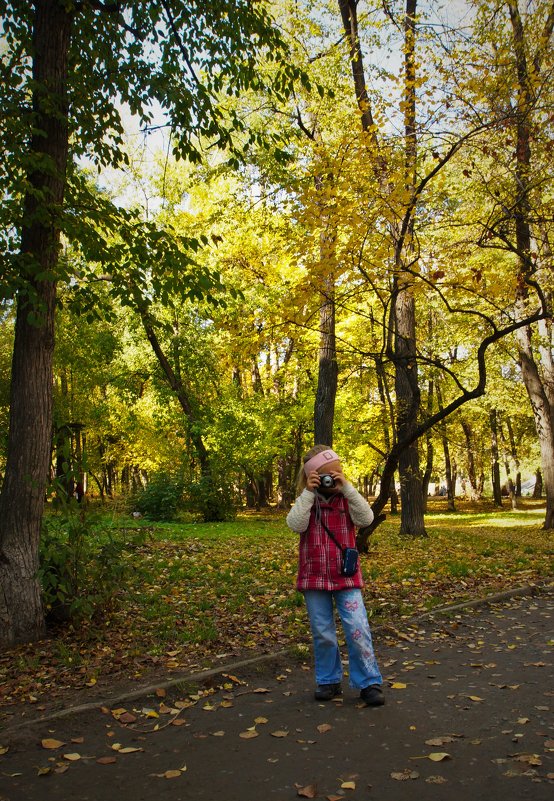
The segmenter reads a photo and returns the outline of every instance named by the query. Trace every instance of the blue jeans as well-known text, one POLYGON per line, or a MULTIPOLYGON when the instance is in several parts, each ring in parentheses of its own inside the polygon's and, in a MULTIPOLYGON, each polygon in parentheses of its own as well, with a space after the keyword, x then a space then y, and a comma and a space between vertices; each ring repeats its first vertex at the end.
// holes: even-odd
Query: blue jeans
POLYGON ((366 611, 360 589, 346 589, 337 591, 308 590, 304 592, 313 640, 315 662, 316 684, 321 685, 341 682, 343 672, 337 638, 333 603, 333 599, 342 622, 349 656, 349 680, 351 688, 362 689, 372 684, 382 684, 382 678, 374 653, 371 634, 366 611))

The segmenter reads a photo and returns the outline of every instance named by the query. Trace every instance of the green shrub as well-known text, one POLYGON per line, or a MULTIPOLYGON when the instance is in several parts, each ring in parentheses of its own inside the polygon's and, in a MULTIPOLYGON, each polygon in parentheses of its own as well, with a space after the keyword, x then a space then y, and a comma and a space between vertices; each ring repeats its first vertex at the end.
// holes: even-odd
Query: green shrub
POLYGON ((132 501, 134 510, 139 512, 148 519, 158 521, 172 521, 183 504, 184 481, 182 477, 162 472, 153 475, 145 488, 134 494, 132 501))
POLYGON ((198 481, 186 486, 187 503, 186 507, 190 511, 201 516, 203 522, 225 522, 234 520, 236 516, 236 507, 232 488, 222 480, 210 475, 204 475, 198 481))
POLYGON ((39 557, 39 576, 47 617, 59 621, 76 621, 92 618, 114 604, 117 596, 121 594, 130 571, 128 544, 121 536, 117 537, 111 532, 102 532, 93 515, 80 508, 67 505, 60 512, 44 518, 39 557))

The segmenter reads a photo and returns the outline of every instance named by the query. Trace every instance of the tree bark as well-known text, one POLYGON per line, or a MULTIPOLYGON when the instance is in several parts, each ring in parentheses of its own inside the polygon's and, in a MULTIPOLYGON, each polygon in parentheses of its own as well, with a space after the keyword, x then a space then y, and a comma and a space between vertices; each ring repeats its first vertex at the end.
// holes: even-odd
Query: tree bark
MULTIPOLYGON (((530 176, 532 159, 531 144, 531 127, 535 102, 536 82, 541 70, 543 56, 547 49, 554 27, 554 12, 548 15, 530 72, 524 30, 517 0, 508 0, 507 4, 510 16, 517 73, 516 144, 516 156, 514 194, 514 210, 518 267, 518 286, 516 303, 520 316, 524 316, 529 286, 534 280, 536 268, 533 258, 531 244, 533 240, 531 224, 532 213, 531 204, 532 181, 530 176)), ((532 407, 540 446, 543 478, 546 497, 545 529, 554 529, 554 436, 553 375, 548 372, 548 361, 546 379, 541 373, 535 359, 532 344, 532 329, 526 326, 516 332, 522 376, 532 407)))
POLYGON ((498 428, 497 413, 496 409, 491 409, 489 418, 491 431, 491 478, 492 484, 494 505, 502 509, 502 500, 500 478, 499 449, 498 446, 498 428))
MULTIPOLYGON (((320 338, 318 380, 314 411, 314 444, 322 444, 333 445, 333 427, 336 395, 338 382, 338 366, 336 352, 335 319, 334 277, 330 275, 324 281, 322 303, 320 309, 320 338)), ((323 260, 324 266, 329 261, 323 260)))
POLYGON ((6 470, 0 501, 0 646, 32 640, 44 636, 45 628, 39 581, 37 576, 40 533, 51 456, 54 328, 56 289, 55 279, 60 243, 60 217, 64 196, 68 155, 67 98, 66 89, 72 17, 67 5, 55 0, 36 0, 33 21, 33 108, 35 119, 28 160, 31 165, 27 178, 29 189, 24 199, 21 250, 22 276, 26 287, 18 292, 10 397, 10 416, 6 470))

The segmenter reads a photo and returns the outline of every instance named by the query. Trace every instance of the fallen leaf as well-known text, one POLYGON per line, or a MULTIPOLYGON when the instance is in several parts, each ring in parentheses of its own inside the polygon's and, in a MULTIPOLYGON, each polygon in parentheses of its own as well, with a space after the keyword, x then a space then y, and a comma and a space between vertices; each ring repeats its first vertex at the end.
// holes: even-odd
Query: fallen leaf
POLYGON ((325 733, 331 730, 332 728, 331 724, 324 723, 317 726, 317 730, 321 733, 325 733))
POLYGON ((65 743, 56 739, 50 738, 46 738, 41 741, 42 748, 49 750, 54 750, 62 747, 65 743))
POLYGON ((143 748, 137 747, 124 747, 118 749, 118 753, 122 754, 126 754, 138 752, 143 751, 143 748))
POLYGON ((84 742, 84 737, 80 736, 82 737, 79 737, 71 738, 71 743, 76 744, 83 744, 84 742))
POLYGON ((401 772, 391 772, 390 777, 398 781, 413 780, 419 778, 420 774, 416 771, 411 770, 408 768, 401 772))
POLYGON ((394 682, 390 685, 392 689, 405 689, 407 688, 407 684, 402 682, 394 682))
POLYGON ((241 732, 239 735, 240 738, 245 739, 251 739, 259 736, 258 732, 254 730, 246 730, 248 731, 241 732))
POLYGON ((63 758, 69 761, 77 761, 81 759, 81 755, 77 753, 66 753, 68 754, 63 754, 63 758))
POLYGON ((162 776, 167 779, 169 779, 176 778, 181 776, 181 771, 179 770, 167 770, 162 776))
POLYGON ((166 694, 166 690, 163 688, 157 688, 155 692, 156 696, 160 698, 165 698, 167 693, 166 694))
POLYGON ((264 724, 268 723, 268 719, 260 716, 260 717, 255 718, 255 723, 258 724, 264 724))
POLYGON ((9 746, 0 746, 0 755, 3 755, 7 753, 9 749, 9 746))
POLYGON ((480 702, 484 701, 484 699, 478 696, 470 695, 468 695, 464 697, 466 697, 473 701, 474 702, 480 702))
POLYGON ((300 786, 302 785, 295 784, 297 791, 297 796, 304 797, 312 799, 316 797, 317 793, 317 789, 316 785, 300 786))
POLYGON ((212 736, 219 737, 221 737, 225 735, 225 733, 223 730, 219 730, 221 731, 212 732, 212 736))
POLYGON ((521 754, 519 755, 514 755, 513 758, 516 761, 535 766, 539 766, 543 765, 541 757, 537 754, 521 754))
POLYGON ((186 724, 186 722, 184 719, 180 718, 177 718, 171 721, 171 725, 176 726, 181 726, 186 724))
POLYGON ((102 765, 115 764, 117 761, 117 757, 113 756, 105 756, 98 758, 96 761, 97 763, 102 765))
POLYGON ((447 779, 444 777, 440 775, 433 775, 428 777, 424 780, 428 783, 433 784, 443 784, 447 783, 447 779))
POLYGON ((69 765, 65 764, 59 764, 54 768, 53 772, 56 774, 62 774, 68 771, 69 769, 69 765))
POLYGON ((120 723, 125 724, 130 724, 136 722, 137 718, 136 716, 126 711, 120 715, 117 719, 120 723))
POLYGON ((261 687, 256 689, 255 689, 251 692, 255 693, 259 693, 261 694, 270 692, 270 690, 266 688, 261 687))
POLYGON ((435 752, 428 755, 428 757, 431 761, 438 762, 450 759, 452 758, 451 755, 445 752, 435 752))
MULTIPOLYGON (((39 767, 37 771, 37 776, 43 776, 48 775, 53 772, 52 771, 52 767, 39 767)), ((13 776, 20 775, 22 774, 11 774, 13 776)))
POLYGON ((439 746, 443 745, 447 743, 454 742, 454 738, 448 735, 447 736, 430 739, 425 741, 425 745, 435 746, 439 746))
POLYGON ((111 712, 112 716, 117 720, 119 720, 122 715, 128 712, 125 708, 118 708, 111 710, 111 712))
POLYGON ((272 737, 281 738, 287 737, 289 733, 290 732, 282 730, 278 730, 270 733, 272 737))
POLYGON ((341 783, 341 789, 346 789, 355 790, 356 788, 356 783, 353 781, 346 781, 341 783))

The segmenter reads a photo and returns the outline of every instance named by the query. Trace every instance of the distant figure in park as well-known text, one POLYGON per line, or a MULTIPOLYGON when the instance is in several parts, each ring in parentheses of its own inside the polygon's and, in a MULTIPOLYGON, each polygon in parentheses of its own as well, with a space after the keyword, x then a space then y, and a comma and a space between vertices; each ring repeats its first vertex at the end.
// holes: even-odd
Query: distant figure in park
POLYGON ((287 525, 300 536, 297 589, 304 594, 313 640, 316 685, 315 700, 326 701, 341 694, 342 666, 335 624, 334 603, 340 616, 345 634, 349 660, 349 679, 351 687, 360 690, 360 696, 367 706, 381 706, 385 701, 382 686, 382 677, 374 654, 371 633, 361 591, 363 581, 359 564, 356 560, 357 552, 352 553, 349 549, 355 549, 355 528, 369 525, 373 519, 373 513, 368 503, 347 480, 343 474, 339 457, 329 446, 317 445, 305 454, 297 485, 298 496, 287 517, 287 525), (354 556, 354 566, 346 564, 354 556))

